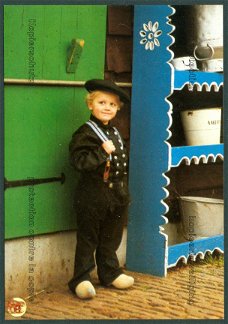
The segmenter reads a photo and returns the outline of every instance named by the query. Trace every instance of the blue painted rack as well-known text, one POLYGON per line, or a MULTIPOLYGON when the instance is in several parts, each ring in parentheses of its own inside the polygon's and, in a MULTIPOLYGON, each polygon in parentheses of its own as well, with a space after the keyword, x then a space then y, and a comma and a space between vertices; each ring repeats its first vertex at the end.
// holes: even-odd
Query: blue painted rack
POLYGON ((216 73, 197 71, 175 71, 174 74, 174 89, 176 90, 180 90, 182 89, 184 85, 189 84, 193 86, 198 84, 198 85, 202 86, 203 85, 208 86, 210 89, 211 85, 213 85, 219 88, 223 83, 223 74, 221 73, 216 73))
POLYGON ((223 160, 224 152, 224 145, 222 144, 218 144, 214 145, 207 145, 195 146, 173 147, 171 149, 171 167, 176 167, 180 165, 180 163, 184 161, 189 166, 192 160, 196 164, 198 164, 201 159, 205 164, 209 159, 209 161, 214 162, 216 161, 217 157, 219 157, 223 160))
POLYGON ((195 240, 190 242, 186 242, 175 245, 168 247, 168 267, 170 267, 175 266, 178 261, 178 260, 182 259, 186 262, 190 255, 194 257, 195 256, 200 255, 202 258, 207 251, 211 253, 216 249, 222 251, 224 251, 224 239, 223 235, 219 235, 217 236, 195 240))
MULTIPOLYGON (((209 91, 213 86, 217 92, 223 82, 223 75, 219 73, 208 73, 197 71, 190 77, 189 71, 175 71, 170 62, 173 58, 173 54, 170 48, 174 41, 172 34, 174 28, 170 22, 170 16, 175 13, 172 7, 165 5, 135 5, 134 22, 133 71, 132 90, 131 129, 130 170, 129 178, 132 201, 129 212, 128 225, 127 253, 126 264, 129 270, 161 276, 165 276, 168 268, 175 265, 180 258, 187 260, 192 253, 192 246, 191 241, 169 246, 169 238, 163 227, 168 221, 165 215, 169 208, 164 201, 168 196, 166 188, 169 182, 166 174, 171 168, 179 166, 183 161, 187 164, 203 162, 215 162, 217 158, 223 158, 223 144, 199 146, 171 147, 167 140, 169 138, 170 116, 172 104, 167 98, 176 90, 181 90, 188 83, 193 89, 195 85, 199 91, 204 87, 209 91)), ((223 252, 223 235, 205 239, 195 240, 193 254, 195 258, 197 255, 204 256, 207 251, 213 251, 217 249, 223 252)))

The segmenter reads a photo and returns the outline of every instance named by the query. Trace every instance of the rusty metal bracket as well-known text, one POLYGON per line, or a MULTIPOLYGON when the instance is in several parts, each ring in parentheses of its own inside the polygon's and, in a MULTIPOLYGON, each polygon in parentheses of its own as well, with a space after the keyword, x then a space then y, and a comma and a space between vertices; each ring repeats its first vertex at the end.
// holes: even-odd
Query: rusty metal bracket
POLYGON ((37 179, 32 178, 21 180, 16 180, 10 181, 5 178, 4 179, 4 190, 9 189, 7 188, 12 188, 24 186, 30 186, 37 185, 45 183, 56 182, 61 182, 62 185, 65 181, 65 174, 63 173, 62 172, 60 177, 43 178, 37 179))

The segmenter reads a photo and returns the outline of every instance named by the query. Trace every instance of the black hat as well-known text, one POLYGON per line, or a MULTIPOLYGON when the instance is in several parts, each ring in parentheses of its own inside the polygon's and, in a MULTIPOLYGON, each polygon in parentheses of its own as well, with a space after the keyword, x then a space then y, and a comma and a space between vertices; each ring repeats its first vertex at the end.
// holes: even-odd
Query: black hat
POLYGON ((85 83, 85 87, 88 92, 97 91, 104 91, 113 93, 119 96, 121 101, 125 102, 126 103, 130 102, 130 98, 128 94, 113 82, 114 81, 109 80, 95 79, 91 79, 93 80, 89 80, 85 83))

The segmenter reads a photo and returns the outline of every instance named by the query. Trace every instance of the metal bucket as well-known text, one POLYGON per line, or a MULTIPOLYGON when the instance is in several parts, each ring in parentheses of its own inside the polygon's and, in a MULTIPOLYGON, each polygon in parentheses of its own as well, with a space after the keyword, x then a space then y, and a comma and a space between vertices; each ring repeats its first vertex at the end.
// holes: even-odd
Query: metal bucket
POLYGON ((198 66, 200 70, 212 72, 223 72, 223 5, 192 5, 186 13, 186 31, 188 54, 194 56, 198 62, 198 66))
POLYGON ((191 51, 194 55, 196 59, 201 60, 205 60, 215 58, 219 58, 223 57, 223 5, 193 5, 189 12, 189 25, 191 25, 191 29, 189 29, 189 40, 191 48, 191 51))
POLYGON ((185 136, 186 144, 190 146, 195 145, 203 145, 218 144, 220 143, 221 129, 221 108, 210 108, 208 109, 202 109, 181 111, 181 118, 185 136))
POLYGON ((190 241, 201 238, 205 237, 209 237, 224 234, 224 201, 221 199, 217 199, 202 197, 183 196, 179 198, 180 213, 183 231, 183 235, 186 239, 190 241))

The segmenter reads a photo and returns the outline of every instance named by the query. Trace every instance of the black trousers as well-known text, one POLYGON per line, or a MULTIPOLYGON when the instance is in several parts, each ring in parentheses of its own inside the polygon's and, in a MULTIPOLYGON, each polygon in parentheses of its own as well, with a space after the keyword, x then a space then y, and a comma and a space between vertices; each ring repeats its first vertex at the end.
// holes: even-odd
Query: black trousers
POLYGON ((86 205, 84 200, 84 203, 78 205, 77 214, 77 241, 75 257, 74 273, 73 277, 68 284, 71 291, 75 293, 75 287, 81 282, 85 280, 91 280, 90 273, 95 267, 95 261, 96 261, 98 277, 102 285, 108 286, 123 272, 119 265, 119 263, 116 252, 121 242, 125 219, 126 211, 128 204, 124 205, 116 206, 111 205, 104 196, 101 204, 90 204, 88 198, 86 205))

